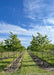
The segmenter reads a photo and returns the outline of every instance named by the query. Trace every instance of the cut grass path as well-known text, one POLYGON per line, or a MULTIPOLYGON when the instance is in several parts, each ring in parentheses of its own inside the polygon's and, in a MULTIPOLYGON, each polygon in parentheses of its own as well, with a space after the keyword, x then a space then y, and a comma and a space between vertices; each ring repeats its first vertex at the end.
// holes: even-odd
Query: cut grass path
MULTIPOLYGON (((22 64, 22 65, 19 71, 12 73, 6 74, 9 75, 54 75, 54 72, 48 72, 43 70, 38 67, 31 57, 26 51, 23 57, 22 64)), ((2 73, 1 75, 3 75, 2 73)), ((6 75, 5 73, 4 75, 6 75)))

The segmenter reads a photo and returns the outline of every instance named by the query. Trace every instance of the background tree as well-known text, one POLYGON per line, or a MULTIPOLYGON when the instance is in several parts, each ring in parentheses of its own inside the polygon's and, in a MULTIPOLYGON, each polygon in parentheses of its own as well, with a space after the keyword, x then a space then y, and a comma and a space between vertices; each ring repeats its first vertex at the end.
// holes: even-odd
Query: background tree
POLYGON ((3 52, 4 50, 4 44, 2 40, 0 43, 0 52, 3 52))
POLYGON ((17 37, 17 35, 12 33, 11 31, 10 34, 9 39, 6 39, 5 42, 5 46, 6 50, 13 51, 17 51, 22 50, 21 47, 22 47, 21 42, 17 37))
POLYGON ((32 36, 33 38, 31 42, 30 41, 31 47, 30 45, 31 50, 42 51, 49 49, 48 48, 48 44, 49 46, 50 42, 47 36, 48 35, 43 36, 38 32, 37 31, 37 36, 35 37, 36 36, 32 36))
POLYGON ((3 46, 4 45, 2 40, 0 43, 0 46, 3 46))

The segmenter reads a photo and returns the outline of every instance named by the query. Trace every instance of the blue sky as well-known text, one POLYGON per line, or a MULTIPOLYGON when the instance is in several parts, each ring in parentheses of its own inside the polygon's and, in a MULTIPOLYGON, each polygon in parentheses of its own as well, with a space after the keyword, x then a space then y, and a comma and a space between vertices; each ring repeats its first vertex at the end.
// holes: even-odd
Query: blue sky
POLYGON ((9 36, 9 32, 12 31, 12 32, 17 34, 19 39, 21 40, 22 46, 23 44, 26 48, 30 43, 30 42, 32 39, 32 33, 35 37, 37 34, 37 32, 40 32, 42 35, 46 35, 44 34, 48 35, 49 39, 53 41, 51 42, 54 43, 54 0, 0 0, 0 41, 1 41, 8 38, 9 36))

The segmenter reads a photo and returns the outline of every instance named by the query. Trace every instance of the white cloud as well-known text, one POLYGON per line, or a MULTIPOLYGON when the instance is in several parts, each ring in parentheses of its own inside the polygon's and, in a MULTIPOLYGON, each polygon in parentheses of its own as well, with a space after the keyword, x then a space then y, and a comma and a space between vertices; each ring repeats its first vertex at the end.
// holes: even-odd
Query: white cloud
POLYGON ((3 43, 6 38, 2 37, 4 38, 0 38, 0 42, 3 41, 3 43))
POLYGON ((33 20, 35 20, 37 18, 33 15, 27 15, 27 17, 33 20))
POLYGON ((0 41, 4 41, 6 39, 4 38, 0 38, 0 41))
POLYGON ((21 25, 24 27, 26 27, 26 25, 24 24, 21 25))
MULTIPOLYGON (((5 34, 7 33, 8 34, 11 30, 14 34, 15 33, 19 35, 24 35, 18 38, 22 41, 22 44, 27 46, 30 42, 32 38, 31 35, 32 37, 32 33, 35 37, 37 34, 37 32, 39 32, 43 35, 46 35, 44 34, 48 35, 49 39, 53 41, 51 42, 54 42, 54 34, 53 36, 54 32, 54 26, 41 26, 37 25, 36 27, 36 25, 32 25, 33 27, 33 28, 28 30, 15 25, 14 25, 3 23, 1 24, 0 22, 0 33, 5 34)), ((5 36, 2 37, 4 38, 0 38, 0 40, 4 40, 5 38, 5 36)))
POLYGON ((51 17, 54 15, 54 0, 24 0, 24 10, 26 14, 26 18, 27 17, 31 19, 35 19, 35 21, 37 16, 40 20, 40 18, 44 18, 48 17, 46 18, 51 17))
POLYGON ((20 35, 29 35, 31 33, 28 34, 28 31, 25 29, 15 25, 8 24, 4 23, 0 23, 0 33, 7 33, 12 32, 20 35), (26 33, 25 34, 25 32, 26 32, 26 33))
POLYGON ((54 18, 49 18, 51 19, 47 19, 46 21, 52 24, 54 24, 54 18))
POLYGON ((33 39, 30 37, 19 37, 19 38, 21 41, 22 45, 23 45, 27 48, 28 45, 30 45, 30 41, 33 39))

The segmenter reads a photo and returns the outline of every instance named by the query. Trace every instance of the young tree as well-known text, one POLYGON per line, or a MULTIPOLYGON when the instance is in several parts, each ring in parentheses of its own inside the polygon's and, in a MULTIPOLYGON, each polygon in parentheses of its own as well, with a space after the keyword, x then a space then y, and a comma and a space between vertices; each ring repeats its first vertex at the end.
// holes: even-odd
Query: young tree
MULTIPOLYGON (((47 36, 48 35, 43 36, 38 32, 37 31, 37 36, 35 37, 36 36, 32 36, 33 38, 31 42, 31 48, 30 48, 33 52, 34 50, 37 51, 41 51, 42 53, 42 57, 43 59, 44 55, 43 51, 48 49, 48 44, 49 46, 50 42, 47 36)), ((44 65, 44 62, 43 63, 44 65)))
POLYGON ((3 41, 1 41, 0 46, 3 46, 3 41))
POLYGON ((37 31, 37 36, 35 37, 36 36, 32 36, 33 38, 31 42, 31 50, 36 50, 37 51, 39 50, 44 51, 42 50, 47 49, 47 47, 50 42, 47 36, 48 35, 43 36, 38 32, 37 31))
POLYGON ((37 40, 35 36, 32 35, 33 38, 31 42, 30 41, 31 45, 31 47, 30 45, 31 50, 36 50, 37 51, 39 47, 38 48, 39 45, 37 40))
POLYGON ((22 46, 21 43, 21 42, 17 37, 17 35, 12 33, 11 31, 10 33, 10 38, 5 40, 5 46, 8 50, 15 51, 17 50, 18 52, 22 46))

